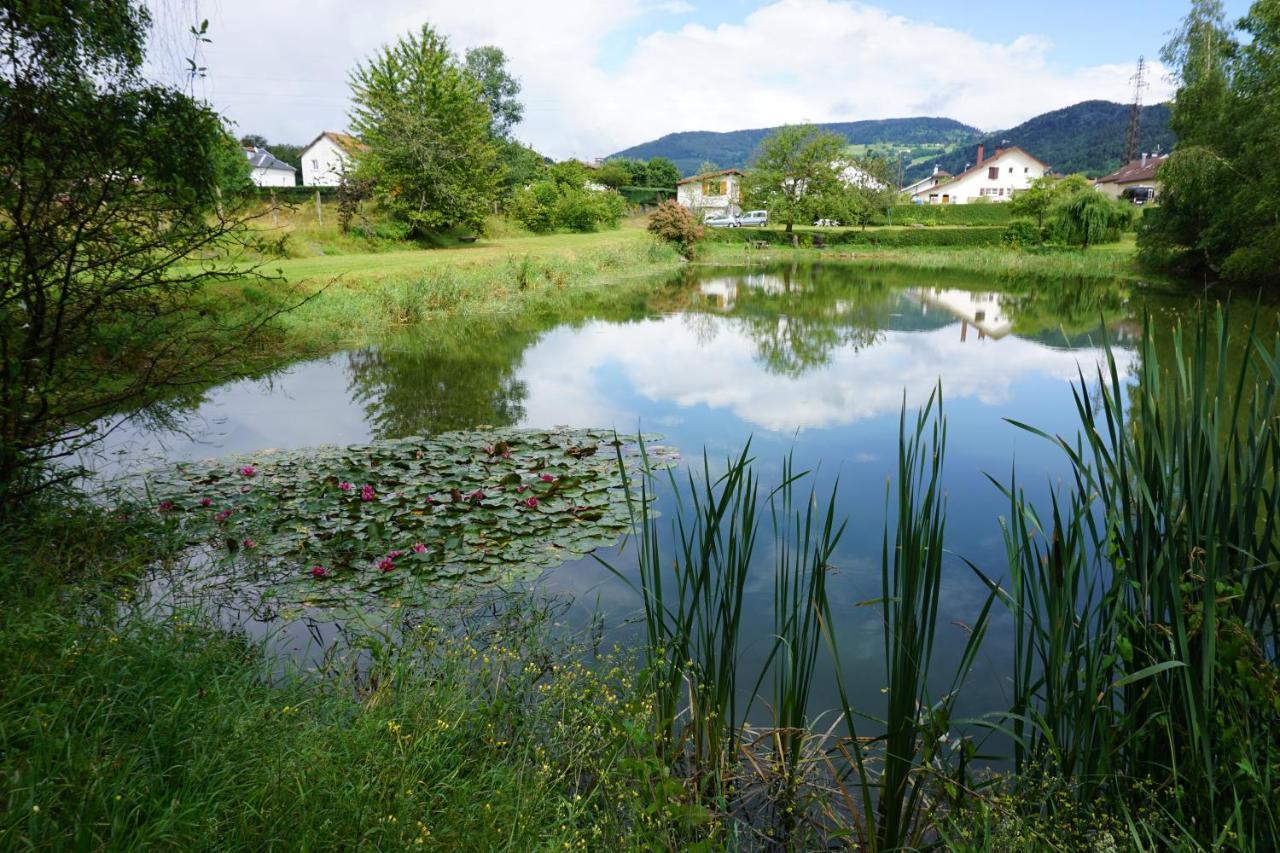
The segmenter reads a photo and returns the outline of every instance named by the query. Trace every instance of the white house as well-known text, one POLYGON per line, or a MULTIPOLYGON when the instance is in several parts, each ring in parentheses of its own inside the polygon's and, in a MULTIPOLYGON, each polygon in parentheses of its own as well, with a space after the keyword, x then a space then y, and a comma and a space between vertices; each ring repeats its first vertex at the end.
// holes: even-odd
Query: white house
POLYGON ((703 216, 714 215, 741 214, 741 181, 744 173, 735 169, 728 169, 717 172, 689 177, 677 182, 677 203, 703 216))
POLYGON ((337 186, 346 169, 350 166, 353 156, 362 150, 366 150, 366 146, 354 137, 347 134, 324 131, 303 149, 301 156, 303 186, 337 186))
POLYGON ((902 188, 902 193, 909 196, 913 196, 920 192, 929 190, 948 179, 953 177, 950 173, 940 169, 936 163, 931 174, 914 182, 902 188))
POLYGON ((960 341, 965 342, 968 338, 968 331, 971 325, 976 331, 978 340, 992 339, 997 340, 1009 334, 1013 327, 1012 319, 1002 309, 1003 296, 998 293, 975 292, 957 289, 921 288, 910 292, 922 303, 926 311, 931 306, 941 308, 961 320, 960 341))
POLYGON ((1018 192, 1027 188, 1032 180, 1048 174, 1050 167, 1018 147, 1001 148, 990 158, 984 158, 984 147, 979 145, 977 151, 977 164, 958 175, 912 194, 912 201, 931 204, 966 204, 982 198, 995 202, 1008 202, 1018 192))
POLYGON ((273 156, 266 149, 250 147, 245 147, 245 153, 251 167, 250 177, 253 183, 258 186, 270 186, 291 187, 296 185, 296 170, 273 156))

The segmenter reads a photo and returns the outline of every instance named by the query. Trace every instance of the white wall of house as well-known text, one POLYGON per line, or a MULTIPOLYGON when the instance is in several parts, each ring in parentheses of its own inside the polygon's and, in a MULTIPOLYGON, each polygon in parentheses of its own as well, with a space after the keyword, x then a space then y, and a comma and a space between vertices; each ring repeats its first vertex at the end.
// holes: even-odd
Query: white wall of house
POLYGON ((736 215, 741 213, 741 176, 731 173, 727 174, 687 180, 677 185, 677 203, 702 216, 732 214, 736 215))
POLYGON ((253 168, 250 176, 253 183, 258 186, 295 187, 295 174, 292 170, 280 169, 253 168))
POLYGON ((302 180, 304 186, 334 186, 339 185, 342 174, 350 162, 350 158, 340 146, 327 136, 322 136, 302 152, 302 180))
POLYGON ((914 193, 912 198, 933 204, 960 204, 971 203, 981 198, 986 198, 993 202, 1009 202, 1015 193, 1027 188, 1031 181, 1048 173, 1049 169, 1033 157, 1019 149, 1006 149, 989 158, 950 181, 914 193))

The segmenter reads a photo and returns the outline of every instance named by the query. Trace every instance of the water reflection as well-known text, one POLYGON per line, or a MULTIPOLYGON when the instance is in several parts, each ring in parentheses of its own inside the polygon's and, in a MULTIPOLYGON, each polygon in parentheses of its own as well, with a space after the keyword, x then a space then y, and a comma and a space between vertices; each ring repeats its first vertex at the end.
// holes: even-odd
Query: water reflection
MULTIPOLYGON (((830 586, 845 662, 860 667, 868 698, 878 697, 879 623, 874 611, 856 604, 877 596, 885 479, 892 473, 899 407, 920 403, 941 380, 949 418, 950 450, 944 480, 950 499, 948 546, 996 577, 1004 575, 998 516, 1004 500, 983 475, 1005 476, 1014 461, 1033 498, 1065 471, 1055 450, 1008 425, 1006 417, 1032 423, 1049 432, 1069 434, 1076 427, 1069 382, 1098 362, 1103 331, 1115 342, 1118 367, 1127 373, 1136 362, 1132 345, 1146 308, 1163 324, 1192 304, 1119 285, 1013 282, 833 265, 792 265, 746 269, 693 268, 669 284, 616 294, 565 318, 511 317, 482 322, 453 320, 425 326, 379 347, 288 367, 267 383, 247 380, 213 389, 192 408, 187 437, 135 429, 131 437, 170 459, 434 433, 479 425, 614 427, 658 431, 689 458, 735 453, 750 437, 767 484, 784 452, 794 452, 797 468, 819 470, 819 489, 842 477, 840 512, 852 519, 830 586)), ((613 626, 634 612, 636 600, 627 586, 590 561, 562 566, 542 581, 545 587, 602 608, 613 626)), ((971 622, 985 595, 982 587, 958 559, 947 568, 944 624, 971 622)), ((997 705, 1006 639, 995 625, 981 666, 992 676, 971 693, 974 711, 997 705)), ((762 575, 748 586, 749 634, 765 637, 771 629, 771 580, 762 575)), ((631 553, 614 551, 609 558, 625 572, 631 553)), ((818 702, 835 699, 826 683, 818 685, 818 702)))

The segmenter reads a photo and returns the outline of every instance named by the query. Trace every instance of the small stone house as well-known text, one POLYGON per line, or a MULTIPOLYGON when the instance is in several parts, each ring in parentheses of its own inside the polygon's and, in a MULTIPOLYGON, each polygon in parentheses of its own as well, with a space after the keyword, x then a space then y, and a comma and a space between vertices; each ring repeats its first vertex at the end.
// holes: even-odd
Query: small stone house
POLYGON ((677 182, 677 202, 702 218, 709 216, 736 215, 741 214, 741 183, 744 173, 736 169, 727 169, 720 171, 686 178, 677 182))
POLYGON ((354 137, 343 133, 324 131, 303 149, 301 156, 302 174, 302 183, 306 186, 335 186, 339 184, 342 176, 350 165, 354 156, 368 147, 354 137))

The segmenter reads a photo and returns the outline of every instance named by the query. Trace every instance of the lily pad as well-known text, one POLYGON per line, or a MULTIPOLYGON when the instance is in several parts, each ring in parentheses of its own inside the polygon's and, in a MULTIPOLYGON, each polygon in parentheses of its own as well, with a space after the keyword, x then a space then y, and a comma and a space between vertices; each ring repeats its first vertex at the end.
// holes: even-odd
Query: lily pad
MULTIPOLYGON (((362 594, 413 600, 460 582, 493 583, 523 579, 618 540, 630 527, 624 471, 633 478, 643 464, 636 437, 617 437, 612 431, 573 429, 537 430, 497 429, 395 439, 344 447, 324 446, 295 451, 263 451, 249 455, 179 464, 145 474, 143 487, 160 510, 170 515, 193 543, 215 557, 205 565, 224 578, 262 587, 262 595, 285 605, 349 605, 362 594)), ((645 436, 645 455, 651 468, 670 464, 676 454, 645 436)))

